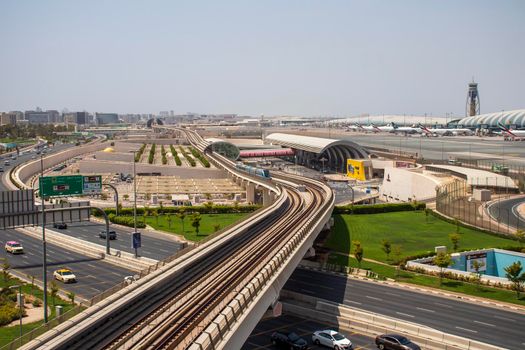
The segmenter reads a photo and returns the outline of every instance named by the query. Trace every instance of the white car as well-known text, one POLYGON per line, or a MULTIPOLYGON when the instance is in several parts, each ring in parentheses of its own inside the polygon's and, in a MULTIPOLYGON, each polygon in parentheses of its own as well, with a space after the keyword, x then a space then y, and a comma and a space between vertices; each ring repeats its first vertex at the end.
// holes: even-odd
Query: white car
POLYGON ((56 270, 53 274, 55 279, 61 281, 65 283, 71 283, 76 282, 76 277, 71 270, 66 268, 61 268, 63 269, 56 270))
POLYGON ((351 341, 341 334, 336 331, 332 330, 321 330, 313 333, 312 337, 312 341, 317 345, 322 345, 333 349, 340 350, 352 349, 352 345, 351 341))

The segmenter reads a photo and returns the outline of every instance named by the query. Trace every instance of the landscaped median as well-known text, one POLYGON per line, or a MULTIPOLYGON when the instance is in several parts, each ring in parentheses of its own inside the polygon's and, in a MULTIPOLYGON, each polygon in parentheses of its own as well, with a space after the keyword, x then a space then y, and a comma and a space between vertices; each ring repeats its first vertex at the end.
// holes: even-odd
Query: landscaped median
MULTIPOLYGON (((430 210, 414 210, 416 206, 405 205, 405 211, 396 211, 404 206, 396 205, 390 209, 387 205, 381 205, 375 214, 334 214, 335 226, 323 245, 331 250, 327 263, 370 270, 376 273, 382 278, 390 278, 400 282, 409 283, 461 293, 525 306, 525 298, 516 299, 516 292, 505 289, 494 288, 467 281, 445 278, 441 285, 438 276, 402 270, 406 261, 419 257, 435 255, 434 250, 435 246, 446 246, 448 252, 497 247, 514 250, 520 250, 522 244, 514 238, 489 233, 461 226, 459 222, 453 223, 445 221, 431 214, 430 210)), ((338 208, 333 213, 350 212, 346 209, 338 208)), ((373 206, 369 206, 365 212, 374 212, 373 206)))

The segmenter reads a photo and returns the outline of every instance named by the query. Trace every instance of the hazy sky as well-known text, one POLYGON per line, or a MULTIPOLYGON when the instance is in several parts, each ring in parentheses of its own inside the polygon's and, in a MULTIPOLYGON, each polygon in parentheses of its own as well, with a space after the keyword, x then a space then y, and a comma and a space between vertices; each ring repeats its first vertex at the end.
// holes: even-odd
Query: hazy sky
POLYGON ((154 113, 162 111, 264 115, 346 116, 363 113, 378 114, 464 114, 468 82, 474 77, 479 84, 482 113, 525 108, 525 1, 440 0, 384 1, 277 0, 201 1, 109 1, 0 0, 0 111, 42 108, 128 113, 154 113))

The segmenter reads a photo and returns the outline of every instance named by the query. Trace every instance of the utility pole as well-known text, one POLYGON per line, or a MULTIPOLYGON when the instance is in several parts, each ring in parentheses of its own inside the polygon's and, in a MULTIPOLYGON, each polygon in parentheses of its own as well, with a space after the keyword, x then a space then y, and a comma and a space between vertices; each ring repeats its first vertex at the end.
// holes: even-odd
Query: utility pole
POLYGON ((40 194, 42 210, 42 240, 43 262, 43 296, 44 318, 44 323, 48 323, 47 293, 47 267, 46 250, 45 227, 46 220, 45 211, 45 202, 43 193, 42 189, 43 185, 44 170, 43 159, 42 153, 40 158, 41 162, 41 174, 39 186, 39 190, 40 194))

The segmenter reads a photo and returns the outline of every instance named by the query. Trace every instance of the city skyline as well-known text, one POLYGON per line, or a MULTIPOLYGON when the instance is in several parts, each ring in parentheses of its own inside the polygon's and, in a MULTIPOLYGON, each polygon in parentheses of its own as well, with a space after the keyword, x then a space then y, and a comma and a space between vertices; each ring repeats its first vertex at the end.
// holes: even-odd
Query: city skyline
POLYGON ((159 1, 147 4, 136 1, 93 2, 73 4, 66 1, 24 2, 7 1, 0 4, 0 40, 6 53, 0 57, 0 69, 4 82, 0 88, 0 111, 31 110, 35 108, 77 111, 129 113, 143 114, 174 110, 176 115, 192 111, 205 114, 232 113, 255 116, 284 115, 342 117, 367 113, 372 115, 395 114, 444 116, 450 113, 457 117, 464 115, 468 83, 473 79, 480 84, 481 114, 523 108, 524 95, 521 84, 525 77, 525 48, 519 44, 525 33, 525 26, 520 19, 525 12, 525 4, 519 1, 466 1, 459 3, 452 1, 401 1, 393 3, 384 1, 278 2, 194 2, 190 3, 159 1))

